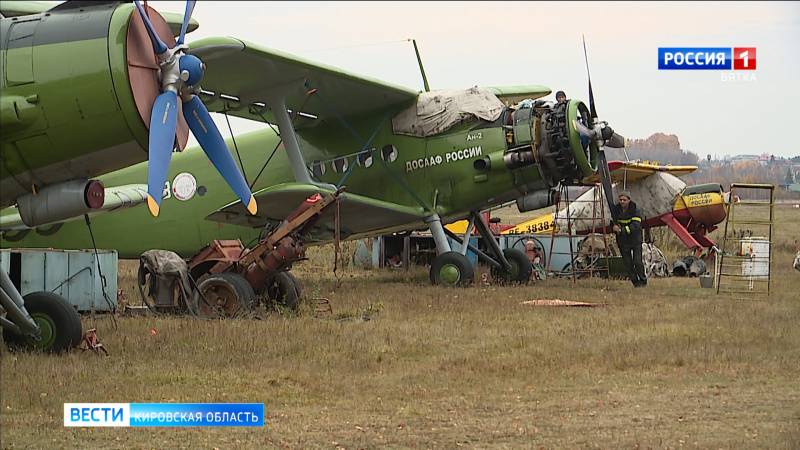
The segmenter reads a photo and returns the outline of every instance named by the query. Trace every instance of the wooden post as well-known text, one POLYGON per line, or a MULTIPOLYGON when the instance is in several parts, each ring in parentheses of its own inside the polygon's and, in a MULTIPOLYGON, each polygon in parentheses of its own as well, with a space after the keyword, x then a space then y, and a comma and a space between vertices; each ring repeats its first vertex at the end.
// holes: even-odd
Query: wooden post
POLYGON ((405 271, 409 271, 410 267, 410 236, 405 236, 403 239, 403 250, 402 261, 405 271))

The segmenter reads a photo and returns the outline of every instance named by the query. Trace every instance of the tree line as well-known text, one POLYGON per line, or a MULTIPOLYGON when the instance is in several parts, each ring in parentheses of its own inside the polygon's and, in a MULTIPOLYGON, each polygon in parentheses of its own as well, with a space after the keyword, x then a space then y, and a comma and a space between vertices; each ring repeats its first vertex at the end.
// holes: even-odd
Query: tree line
POLYGON ((800 199, 800 193, 788 191, 780 187, 794 183, 800 183, 800 155, 793 158, 771 158, 765 162, 751 160, 735 161, 708 160, 708 158, 701 158, 692 151, 681 149, 677 136, 657 133, 646 139, 636 139, 629 141, 629 147, 624 149, 606 149, 608 160, 629 160, 652 161, 662 164, 699 166, 697 171, 681 177, 687 184, 718 183, 722 184, 724 189, 728 190, 731 183, 759 183, 777 185, 776 197, 780 199, 800 199))

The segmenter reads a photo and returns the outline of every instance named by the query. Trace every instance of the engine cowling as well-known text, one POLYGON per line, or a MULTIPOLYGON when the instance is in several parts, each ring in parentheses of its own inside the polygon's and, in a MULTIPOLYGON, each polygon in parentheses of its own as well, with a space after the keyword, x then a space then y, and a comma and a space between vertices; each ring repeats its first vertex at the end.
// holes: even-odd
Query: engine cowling
MULTIPOLYGON (((26 192, 30 184, 51 185, 75 179, 86 179, 147 160, 149 118, 153 101, 161 88, 155 75, 159 69, 146 31, 133 5, 122 2, 99 2, 72 1, 59 4, 45 12, 17 18, 0 19, 0 47, 4 59, 0 67, 0 123, 3 133, 0 148, 5 160, 0 165, 0 202, 5 208, 26 192)), ((174 40, 173 32, 162 16, 150 8, 151 18, 164 41, 174 40)), ((178 134, 178 145, 183 148, 188 137, 188 129, 183 122, 178 134)))
POLYGON ((554 205, 557 192, 552 189, 535 191, 516 200, 516 204, 519 212, 523 213, 543 208, 554 205))
POLYGON ((103 206, 105 190, 102 183, 96 180, 72 180, 66 182, 50 185, 35 193, 26 194, 18 199, 18 210, 23 223, 30 227, 34 227, 67 219, 88 213, 103 206))

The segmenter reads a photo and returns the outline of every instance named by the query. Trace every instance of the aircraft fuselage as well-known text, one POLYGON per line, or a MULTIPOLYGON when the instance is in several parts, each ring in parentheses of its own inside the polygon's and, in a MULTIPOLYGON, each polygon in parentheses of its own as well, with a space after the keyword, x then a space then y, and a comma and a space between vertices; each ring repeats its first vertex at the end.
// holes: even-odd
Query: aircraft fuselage
MULTIPOLYGON (((346 186, 348 192, 410 207, 420 207, 441 217, 445 223, 466 217, 470 212, 505 203, 534 192, 549 189, 549 183, 542 174, 553 174, 534 159, 533 152, 544 149, 542 145, 532 145, 535 116, 519 128, 516 133, 501 124, 474 120, 436 136, 424 138, 393 134, 389 112, 351 120, 349 133, 339 123, 323 124, 299 133, 301 148, 312 175, 317 181, 346 186), (531 161, 519 163, 518 159, 527 157, 531 161)), ((158 218, 152 218, 144 206, 97 216, 92 221, 98 247, 118 249, 121 257, 138 257, 143 251, 154 248, 170 249, 188 258, 213 239, 240 239, 246 244, 258 237, 261 230, 205 220, 206 216, 236 198, 199 148, 192 148, 175 155, 165 187, 164 203, 168 204, 158 218)), ((71 222, 41 230, 6 234, 6 245, 31 247, 87 248, 92 244, 83 222, 71 222)), ((281 139, 268 128, 236 137, 236 145, 228 138, 229 149, 238 148, 248 183, 252 183, 281 139)), ((253 187, 253 192, 272 185, 294 181, 286 153, 281 144, 253 187)), ((100 177, 106 185, 140 183, 146 181, 146 162, 100 177)), ((399 223, 392 227, 369 231, 368 235, 422 228, 426 225, 421 221, 413 223, 399 223)), ((592 173, 590 169, 577 164, 575 170, 592 173)))

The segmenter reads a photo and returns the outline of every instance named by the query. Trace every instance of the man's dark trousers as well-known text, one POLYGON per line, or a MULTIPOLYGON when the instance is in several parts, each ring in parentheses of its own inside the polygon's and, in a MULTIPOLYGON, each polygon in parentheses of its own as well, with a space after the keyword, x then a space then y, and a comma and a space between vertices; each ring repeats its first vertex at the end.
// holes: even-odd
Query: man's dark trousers
POLYGON ((642 261, 642 249, 641 244, 629 246, 621 246, 620 249, 623 259, 624 264, 628 271, 630 279, 634 286, 642 285, 646 284, 647 280, 645 274, 644 267, 642 261))

